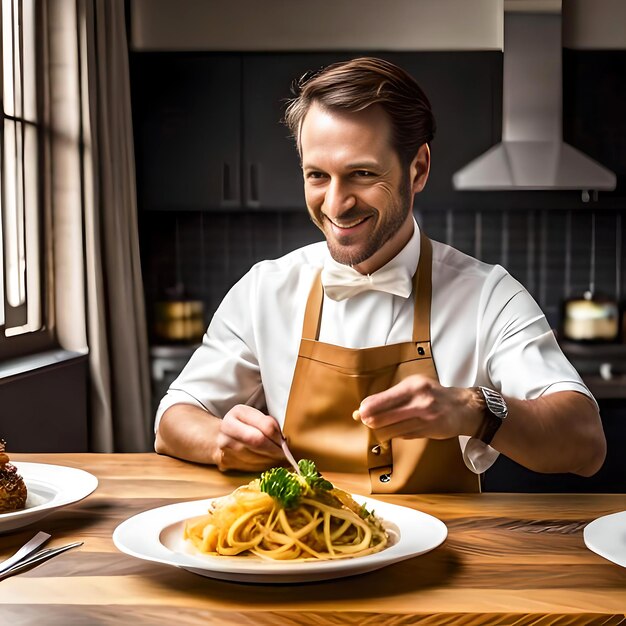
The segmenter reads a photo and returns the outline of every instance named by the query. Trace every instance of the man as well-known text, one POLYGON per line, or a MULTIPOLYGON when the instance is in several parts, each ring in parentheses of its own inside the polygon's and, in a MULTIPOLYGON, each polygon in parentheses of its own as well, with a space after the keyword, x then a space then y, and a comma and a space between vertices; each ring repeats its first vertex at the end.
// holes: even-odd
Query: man
POLYGON ((279 259, 259 263, 233 287, 215 314, 202 344, 164 398, 157 414, 156 451, 225 469, 256 471, 284 462, 281 429, 296 457, 314 459, 322 470, 351 471, 363 478, 363 488, 374 492, 477 491, 478 477, 502 453, 534 471, 592 474, 604 463, 605 441, 596 402, 560 350, 544 316, 526 290, 501 267, 487 265, 445 245, 430 241, 414 222, 413 197, 424 189, 429 173, 434 121, 428 100, 414 80, 400 68, 379 59, 362 58, 331 66, 304 82, 286 111, 286 122, 295 137, 301 159, 308 212, 327 240, 295 251, 279 259))

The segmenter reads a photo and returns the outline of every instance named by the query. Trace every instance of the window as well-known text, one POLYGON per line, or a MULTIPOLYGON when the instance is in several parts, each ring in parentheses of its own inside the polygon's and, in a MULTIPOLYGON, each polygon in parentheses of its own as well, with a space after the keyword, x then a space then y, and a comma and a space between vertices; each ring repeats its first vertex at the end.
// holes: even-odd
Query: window
POLYGON ((2 44, 0 48, 1 61, 2 117, 0 130, 0 358, 32 352, 41 346, 43 336, 49 342, 46 326, 44 292, 45 284, 42 259, 43 247, 43 222, 41 206, 40 180, 41 160, 40 156, 41 129, 39 121, 37 85, 36 0, 2 0, 0 16, 2 44))

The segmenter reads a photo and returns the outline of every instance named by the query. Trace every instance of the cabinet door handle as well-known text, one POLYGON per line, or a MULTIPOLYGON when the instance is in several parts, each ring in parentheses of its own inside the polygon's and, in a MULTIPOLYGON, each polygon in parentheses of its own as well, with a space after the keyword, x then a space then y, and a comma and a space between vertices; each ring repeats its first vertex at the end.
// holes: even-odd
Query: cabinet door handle
POLYGON ((222 197, 221 206, 236 206, 239 201, 239 196, 237 178, 228 162, 223 162, 222 181, 222 197))
POLYGON ((248 178, 247 193, 246 206, 255 208, 260 206, 259 190, 260 166, 258 163, 249 163, 247 168, 248 172, 248 178))

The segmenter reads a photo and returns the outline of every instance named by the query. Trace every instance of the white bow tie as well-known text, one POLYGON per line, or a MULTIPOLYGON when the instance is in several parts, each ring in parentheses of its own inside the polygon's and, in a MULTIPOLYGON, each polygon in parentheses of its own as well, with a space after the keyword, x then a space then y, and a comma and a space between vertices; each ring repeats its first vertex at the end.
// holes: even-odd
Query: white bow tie
POLYGON ((322 271, 321 278, 326 295, 333 300, 340 301, 369 290, 378 290, 407 298, 412 292, 412 277, 405 266, 386 266, 371 274, 363 275, 349 266, 337 263, 326 263, 322 271))

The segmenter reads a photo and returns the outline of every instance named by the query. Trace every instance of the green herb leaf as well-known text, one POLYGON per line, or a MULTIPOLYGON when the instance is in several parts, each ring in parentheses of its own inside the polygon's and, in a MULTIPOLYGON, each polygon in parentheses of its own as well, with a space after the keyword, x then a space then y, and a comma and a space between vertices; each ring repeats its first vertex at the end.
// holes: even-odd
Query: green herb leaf
POLYGON ((367 519, 370 515, 374 515, 374 511, 372 510, 371 512, 367 509, 365 504, 362 504, 359 514, 362 519, 367 519))
POLYGON ((314 462, 303 458, 298 464, 302 476, 298 476, 295 472, 290 471, 283 467, 272 468, 261 474, 260 481, 260 490, 275 498, 284 508, 293 508, 297 506, 301 498, 308 493, 333 490, 333 484, 323 478, 318 471, 314 462))
POLYGON ((313 491, 328 491, 334 488, 333 487, 332 483, 322 477, 318 471, 314 462, 307 459, 302 459, 297 463, 303 478, 313 491))
POLYGON ((293 508, 297 505, 303 493, 303 486, 295 473, 289 471, 283 467, 276 467, 268 470, 261 475, 260 482, 260 490, 275 498, 285 508, 293 508))

